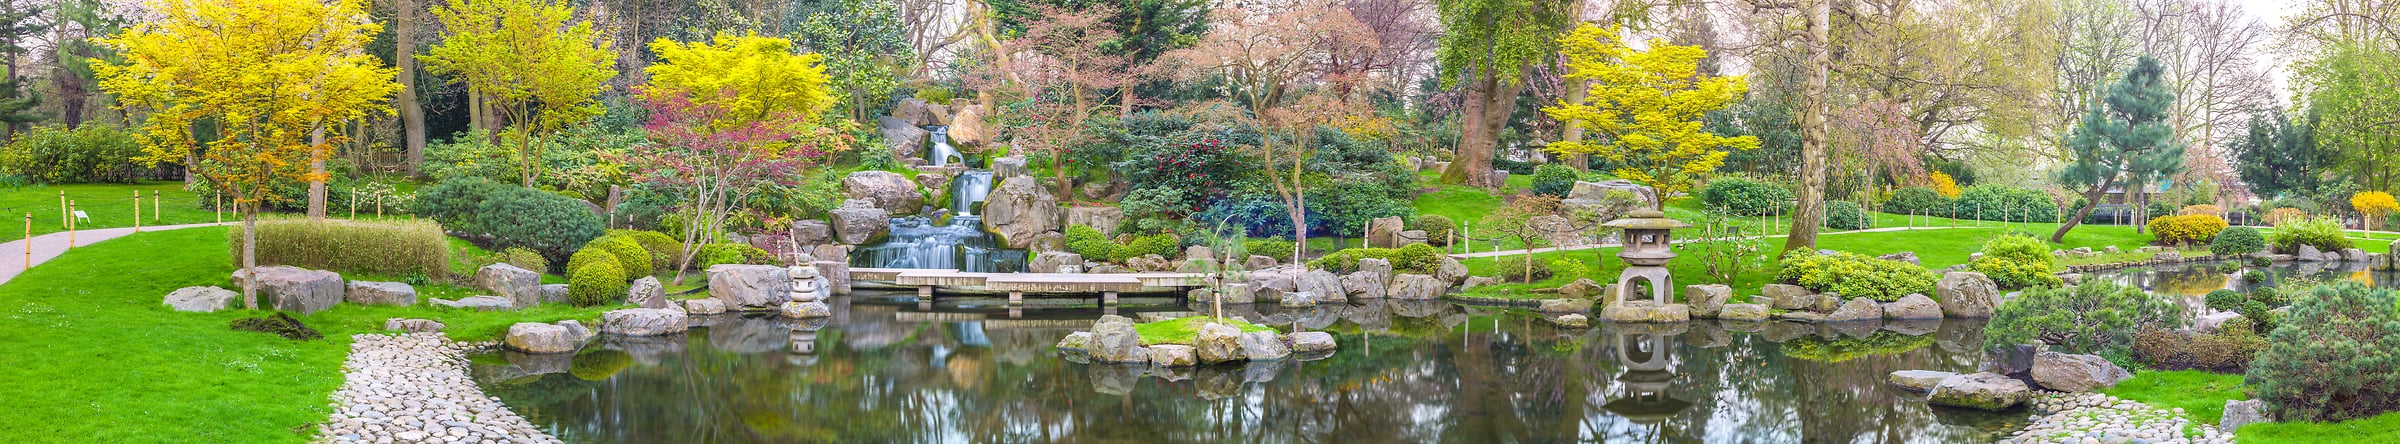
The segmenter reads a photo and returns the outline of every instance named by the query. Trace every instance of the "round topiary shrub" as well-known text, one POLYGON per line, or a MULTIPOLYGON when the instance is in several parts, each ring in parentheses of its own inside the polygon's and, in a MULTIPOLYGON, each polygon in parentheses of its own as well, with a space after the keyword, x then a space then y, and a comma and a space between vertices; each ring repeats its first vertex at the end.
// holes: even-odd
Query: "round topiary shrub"
POLYGON ((1835 201, 1825 204, 1824 226, 1840 230, 1856 230, 1872 228, 1874 225, 1872 216, 1856 203, 1845 201, 1835 201))
POLYGON ((2263 250, 2265 246, 2265 239, 2256 229, 2249 227, 2231 227, 2221 230, 2210 244, 2210 252, 2215 255, 2228 256, 2248 255, 2263 250))
POLYGON ((609 230, 606 235, 612 237, 623 237, 631 240, 648 252, 654 270, 671 269, 681 258, 684 246, 682 242, 671 236, 660 232, 643 230, 609 230))
POLYGON ((653 258, 649 251, 628 237, 605 236, 585 245, 585 249, 599 249, 617 258, 621 271, 631 278, 653 275, 652 263, 653 258))
POLYGON ((523 247, 516 247, 503 250, 495 255, 497 261, 528 270, 542 272, 549 270, 549 261, 539 253, 523 247))
POLYGON ((1427 242, 1436 246, 1449 246, 1451 234, 1457 230, 1457 223, 1445 216, 1428 214, 1419 216, 1409 224, 1409 229, 1425 231, 1427 238, 1427 242))
POLYGON ((1787 211, 1786 202, 1793 198, 1792 192, 1779 185, 1738 177, 1712 179, 1701 191, 1700 196, 1707 208, 1741 216, 1758 216, 1787 211))
POLYGON ((2007 233, 1987 241, 1981 251, 1984 256, 1970 263, 1970 269, 1984 274, 2004 289, 2018 289, 2061 285, 2063 281, 2055 275, 2048 244, 2031 236, 2019 233, 2007 233))
POLYGON ((1390 258, 1396 270, 1406 270, 1424 273, 1430 273, 1440 266, 1443 256, 1439 251, 1428 245, 1422 244, 1412 244, 1401 248, 1390 258))
POLYGON ((2317 288, 2297 301, 2269 335, 2268 346, 2256 355, 2244 380, 2253 387, 2254 398, 2264 400, 2269 416, 2284 421, 2339 421, 2364 418, 2400 409, 2400 370, 2400 356, 2391 352, 2400 348, 2400 301, 2391 290, 2372 289, 2360 283, 2347 281, 2317 288))
POLYGON ((2257 287, 2252 289, 2249 295, 2246 299, 2249 301, 2256 301, 2270 307, 2280 307, 2286 305, 2287 303, 2278 287, 2257 287))
POLYGON ((614 262, 618 261, 616 256, 601 249, 583 249, 570 256, 563 269, 570 274, 575 270, 582 268, 596 262, 614 262))
POLYGON ((1505 282, 1524 283, 1542 281, 1554 276, 1554 272, 1547 263, 1537 260, 1529 260, 1527 255, 1515 255, 1500 258, 1496 260, 1495 270, 1498 274, 1497 278, 1505 282))
POLYGON ((1545 164, 1536 168, 1531 181, 1531 192, 1535 194, 1563 198, 1571 192, 1577 180, 1581 179, 1581 172, 1569 166, 1558 164, 1545 164))
POLYGON ((2240 309, 2247 300, 2242 294, 2229 289, 2219 289, 2207 293, 2204 298, 2206 306, 2212 309, 2222 311, 2232 311, 2240 309))
MULTIPOLYGON (((624 297, 628 289, 626 274, 620 269, 617 261, 612 260, 591 260, 579 267, 570 268, 568 279, 569 291, 569 302, 578 307, 588 307, 615 303, 624 297)), ((605 252, 600 256, 608 256, 605 252)))

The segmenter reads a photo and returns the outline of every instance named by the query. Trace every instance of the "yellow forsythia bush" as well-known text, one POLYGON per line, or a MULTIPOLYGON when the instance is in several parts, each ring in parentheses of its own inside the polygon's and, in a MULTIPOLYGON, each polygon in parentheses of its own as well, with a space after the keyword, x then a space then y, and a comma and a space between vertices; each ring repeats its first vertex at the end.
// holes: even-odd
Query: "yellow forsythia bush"
POLYGON ((2206 214, 2168 216, 2155 218, 2149 222, 2148 227, 2160 245, 2179 245, 2193 243, 2204 243, 2213 239, 2217 233, 2229 226, 2222 217, 2206 214))
POLYGON ((2225 214, 2224 210, 2215 205, 2207 204, 2185 206, 2178 211, 2176 215, 2212 215, 2221 217, 2225 214))

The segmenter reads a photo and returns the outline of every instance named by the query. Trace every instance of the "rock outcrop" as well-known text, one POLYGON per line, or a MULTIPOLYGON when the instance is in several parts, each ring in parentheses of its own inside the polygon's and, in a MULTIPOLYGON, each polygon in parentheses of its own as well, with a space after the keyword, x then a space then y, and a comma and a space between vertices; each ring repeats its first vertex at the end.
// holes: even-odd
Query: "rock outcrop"
POLYGON ((758 311, 775 310, 790 298, 791 284, 787 269, 783 267, 763 265, 720 264, 707 269, 710 296, 724 303, 728 310, 758 311))
POLYGON ((479 268, 475 275, 474 280, 478 288, 495 293, 495 295, 508 300, 518 308, 532 307, 539 304, 541 300, 540 287, 540 273, 505 263, 496 263, 479 268))
POLYGON ((915 214, 924 207, 924 195, 918 191, 918 185, 899 174, 886 171, 866 170, 852 173, 842 179, 848 199, 866 200, 891 214, 902 215, 915 214))
POLYGON ((628 336, 655 336, 682 333, 688 330, 688 321, 685 312, 669 309, 622 309, 602 313, 600 331, 604 333, 628 336))
POLYGON ((212 286, 194 286, 181 288, 171 292, 164 297, 164 304, 177 311, 188 312, 213 312, 231 307, 241 297, 241 293, 212 286))
POLYGON ((1995 282, 1981 273, 1960 271, 1947 273, 1937 282, 1936 287, 1940 306, 1946 317, 1973 318, 1981 318, 1990 317, 1999 300, 2000 292, 1995 282))
MULTIPOLYGON (((257 267, 256 289, 262 305, 280 311, 287 311, 299 314, 307 314, 331 308, 343 298, 345 290, 343 278, 334 272, 286 266, 257 267)), ((231 277, 236 287, 242 285, 248 275, 244 270, 236 270, 231 277)))
POLYGON ((1038 180, 1025 176, 1008 177, 991 191, 985 204, 984 221, 986 229, 999 236, 1008 248, 1030 248, 1035 236, 1042 233, 1060 230, 1060 208, 1055 197, 1051 191, 1041 186, 1038 180))
POLYGON ((890 213, 884 209, 876 207, 872 201, 861 199, 847 199, 840 208, 829 211, 835 240, 843 244, 857 245, 875 242, 890 232, 890 213))

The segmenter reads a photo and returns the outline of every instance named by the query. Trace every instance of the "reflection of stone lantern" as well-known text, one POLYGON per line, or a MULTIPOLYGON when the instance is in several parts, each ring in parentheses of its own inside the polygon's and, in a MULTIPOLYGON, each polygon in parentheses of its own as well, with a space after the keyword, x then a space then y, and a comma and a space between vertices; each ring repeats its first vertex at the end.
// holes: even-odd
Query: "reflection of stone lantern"
POLYGON ((1611 305, 1624 302, 1635 287, 1631 286, 1638 278, 1648 284, 1650 291, 1649 297, 1662 306, 1673 302, 1673 279, 1665 265, 1677 255, 1672 250, 1670 236, 1671 230, 1691 226, 1685 223, 1668 218, 1658 210, 1635 210, 1626 217, 1608 222, 1604 226, 1622 229, 1623 248, 1618 256, 1629 264, 1616 283, 1611 305))
POLYGON ((1656 424, 1670 419, 1692 406, 1691 402, 1673 397, 1668 391, 1674 386, 1676 376, 1672 366, 1673 334, 1645 330, 1640 332, 1622 331, 1616 332, 1616 358, 1627 370, 1616 378, 1622 385, 1615 399, 1604 404, 1603 408, 1637 423, 1656 424))

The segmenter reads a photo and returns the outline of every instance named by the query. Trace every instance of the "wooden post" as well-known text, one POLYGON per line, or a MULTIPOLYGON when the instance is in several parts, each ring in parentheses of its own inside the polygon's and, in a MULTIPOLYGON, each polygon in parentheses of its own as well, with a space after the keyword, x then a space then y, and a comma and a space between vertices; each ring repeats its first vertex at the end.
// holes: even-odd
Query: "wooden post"
POLYGON ((61 227, 68 226, 71 216, 69 213, 69 203, 64 190, 60 190, 59 195, 60 209, 62 221, 61 227))
MULTIPOLYGON (((151 194, 153 203, 152 220, 153 222, 159 221, 161 214, 159 210, 160 208, 160 195, 159 191, 154 189, 151 194)), ((138 191, 137 193, 137 205, 138 203, 138 191)))
POLYGON ((133 232, 137 233, 140 231, 141 215, 139 202, 140 203, 141 194, 138 190, 134 192, 133 202, 134 216, 133 232))
POLYGON ((24 245, 24 268, 29 270, 32 263, 31 244, 30 240, 31 236, 31 226, 33 222, 33 213, 27 212, 25 216, 25 223, 23 243, 24 245))
POLYGON ((214 204, 212 208, 214 210, 216 217, 216 223, 220 224, 224 223, 223 216, 223 200, 221 194, 216 194, 214 204))
POLYGON ((349 219, 355 220, 357 212, 358 201, 357 197, 358 197, 357 189, 355 187, 351 187, 350 192, 349 207, 349 219))
POLYGON ((75 235, 75 219, 71 216, 75 211, 76 205, 74 201, 70 200, 67 207, 69 216, 67 226, 67 231, 69 235, 69 243, 68 247, 72 248, 76 246, 75 235))

